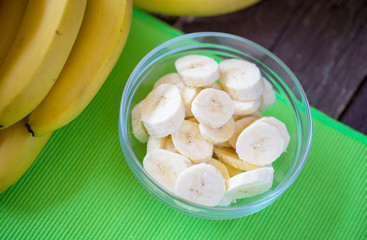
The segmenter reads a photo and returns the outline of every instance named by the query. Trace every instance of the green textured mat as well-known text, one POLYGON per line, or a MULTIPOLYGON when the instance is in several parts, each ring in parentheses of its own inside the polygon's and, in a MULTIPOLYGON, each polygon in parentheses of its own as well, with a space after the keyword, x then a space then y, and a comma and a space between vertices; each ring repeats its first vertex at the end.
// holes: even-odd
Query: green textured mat
POLYGON ((126 80, 135 66, 146 53, 162 42, 182 33, 139 11, 134 11, 133 23, 128 42, 122 56, 107 81, 91 104, 75 121, 56 132, 28 172, 12 187, 0 195, 0 239, 137 239, 311 239, 367 239, 367 137, 337 122, 313 109, 314 135, 310 155, 303 172, 291 187, 272 205, 253 215, 239 219, 218 221, 201 219, 185 215, 166 206, 147 192, 134 177, 124 159, 120 146, 118 135, 118 116, 120 101, 126 80))

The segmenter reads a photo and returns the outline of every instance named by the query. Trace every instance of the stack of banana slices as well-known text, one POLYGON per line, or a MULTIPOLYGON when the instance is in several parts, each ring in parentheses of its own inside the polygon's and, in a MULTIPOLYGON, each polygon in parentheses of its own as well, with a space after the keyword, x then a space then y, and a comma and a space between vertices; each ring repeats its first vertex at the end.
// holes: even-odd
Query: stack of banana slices
POLYGON ((0 1, 0 30, 2 34, 0 38, 0 194, 21 177, 35 159, 54 131, 66 125, 80 114, 94 97, 110 73, 121 53, 128 35, 132 14, 132 0, 13 0, 9 1, 0 1))
POLYGON ((200 55, 189 55, 178 59, 175 63, 177 73, 171 73, 164 76, 155 83, 153 89, 144 100, 133 107, 132 114, 132 128, 134 136, 142 143, 147 143, 147 153, 143 161, 144 168, 158 183, 167 190, 183 198, 196 203, 209 206, 227 206, 237 199, 251 197, 266 192, 272 187, 274 172, 272 164, 287 148, 290 138, 285 124, 271 116, 264 117, 258 112, 273 105, 275 101, 275 93, 270 83, 262 77, 259 68, 253 63, 240 59, 231 59, 223 60, 219 64, 212 58, 200 55))

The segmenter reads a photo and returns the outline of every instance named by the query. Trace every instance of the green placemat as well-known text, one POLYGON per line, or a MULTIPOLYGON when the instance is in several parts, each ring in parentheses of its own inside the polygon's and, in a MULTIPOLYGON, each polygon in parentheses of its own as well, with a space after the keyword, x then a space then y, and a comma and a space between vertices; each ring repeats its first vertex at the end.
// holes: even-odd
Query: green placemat
POLYGON ((73 122, 55 133, 36 161, 23 177, 12 187, 0 196, 0 239, 127 239, 323 239, 367 239, 367 137, 337 122, 313 109, 314 133, 313 142, 309 158, 302 173, 292 186, 274 204, 255 214, 239 219, 218 221, 201 219, 185 215, 166 206, 147 192, 134 177, 124 159, 120 146, 118 135, 118 116, 120 101, 125 83, 134 67, 146 53, 161 43, 182 33, 153 18, 135 10, 131 32, 125 49, 114 70, 96 97, 84 112, 73 122))

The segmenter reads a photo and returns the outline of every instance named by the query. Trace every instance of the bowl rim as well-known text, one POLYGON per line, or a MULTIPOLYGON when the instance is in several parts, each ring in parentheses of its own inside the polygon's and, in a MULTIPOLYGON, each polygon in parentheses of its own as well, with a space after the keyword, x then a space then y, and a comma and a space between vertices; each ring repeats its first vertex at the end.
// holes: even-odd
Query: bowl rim
MULTIPOLYGON (((196 32, 182 35, 171 39, 157 46, 142 58, 131 73, 127 82, 126 82, 121 101, 119 115, 119 123, 120 141, 122 148, 128 151, 129 157, 124 157, 134 175, 147 190, 160 200, 166 204, 167 203, 152 193, 142 181, 139 176, 136 175, 131 164, 135 164, 147 180, 166 195, 181 203, 190 207, 198 208, 199 211, 208 211, 221 213, 226 212, 250 211, 256 208, 256 212, 271 204, 274 201, 282 194, 286 191, 299 175, 303 168, 308 157, 312 141, 313 129, 311 110, 305 93, 299 81, 295 75, 283 61, 279 59, 276 55, 260 45, 252 41, 242 37, 227 33, 213 32, 196 32), (233 39, 248 44, 257 49, 263 52, 277 62, 281 68, 283 68, 292 80, 295 85, 304 105, 304 112, 306 113, 307 121, 307 127, 309 131, 306 134, 307 141, 305 143, 305 149, 300 163, 292 175, 288 178, 284 184, 276 188, 264 198, 259 199, 244 206, 240 207, 210 207, 194 203, 172 194, 163 188, 152 179, 150 175, 146 173, 141 163, 135 154, 129 141, 127 131, 127 124, 125 124, 126 132, 124 129, 124 114, 126 106, 129 109, 130 102, 124 104, 124 100, 129 96, 128 86, 132 85, 134 77, 144 66, 145 62, 161 50, 170 45, 179 41, 196 37, 221 37, 233 39), (130 156, 133 161, 127 160, 130 156)), ((168 204, 171 207, 179 209, 169 204, 168 204)), ((190 214, 187 209, 186 208, 186 213, 190 214)), ((192 214, 190 215, 199 216, 196 214, 192 214)))

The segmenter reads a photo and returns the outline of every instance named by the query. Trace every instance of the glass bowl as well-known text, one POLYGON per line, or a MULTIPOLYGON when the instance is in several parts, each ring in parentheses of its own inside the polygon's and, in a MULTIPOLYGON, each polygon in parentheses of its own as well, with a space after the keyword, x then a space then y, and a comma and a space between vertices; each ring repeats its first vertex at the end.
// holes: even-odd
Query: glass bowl
POLYGON ((288 67, 277 57, 266 49, 251 41, 234 35, 212 32, 201 32, 199 33, 187 34, 170 40, 160 45, 145 56, 133 70, 126 85, 122 97, 119 118, 119 134, 121 146, 127 163, 138 180, 148 191, 165 204, 179 211, 193 216, 211 219, 229 219, 241 217, 252 214, 268 206, 281 196, 284 191, 293 183, 300 173, 304 166, 310 149, 312 134, 312 121, 309 104, 304 92, 298 80, 288 67), (227 207, 209 207, 193 203, 179 197, 161 187, 143 168, 142 161, 146 153, 146 145, 139 142, 132 134, 131 119, 131 111, 134 106, 146 97, 153 87, 154 82, 167 73, 176 72, 174 65, 175 60, 188 54, 199 54, 211 57, 218 61, 229 58, 241 58, 254 63, 260 68, 263 76, 271 82, 277 95, 276 103, 270 108, 262 112, 261 114, 274 116, 286 124, 291 138, 287 151, 280 156, 273 164, 275 172, 273 185, 270 190, 260 195, 250 198, 238 200, 227 207))

